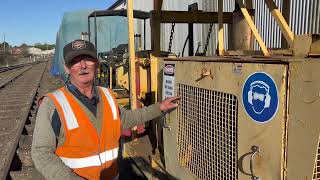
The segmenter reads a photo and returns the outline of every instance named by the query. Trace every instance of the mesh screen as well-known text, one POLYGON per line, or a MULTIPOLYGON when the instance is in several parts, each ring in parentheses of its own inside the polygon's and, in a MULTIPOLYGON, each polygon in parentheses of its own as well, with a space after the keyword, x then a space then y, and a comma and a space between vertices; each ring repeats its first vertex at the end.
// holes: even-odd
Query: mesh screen
POLYGON ((320 138, 319 136, 319 141, 317 155, 316 159, 314 172, 313 177, 314 180, 320 180, 320 138))
POLYGON ((198 179, 223 179, 234 180, 238 179, 237 162, 237 140, 238 118, 238 101, 235 95, 179 84, 178 89, 178 94, 181 98, 181 104, 177 110, 177 114, 178 132, 177 136, 178 140, 178 160, 180 165, 193 173, 198 179))

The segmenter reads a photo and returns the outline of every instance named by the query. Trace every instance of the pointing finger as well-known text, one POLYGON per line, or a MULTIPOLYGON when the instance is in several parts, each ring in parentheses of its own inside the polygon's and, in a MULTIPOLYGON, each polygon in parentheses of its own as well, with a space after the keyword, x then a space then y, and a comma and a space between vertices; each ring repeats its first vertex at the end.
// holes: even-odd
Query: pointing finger
POLYGON ((166 100, 173 101, 180 100, 182 98, 179 96, 173 96, 175 97, 171 97, 166 100))

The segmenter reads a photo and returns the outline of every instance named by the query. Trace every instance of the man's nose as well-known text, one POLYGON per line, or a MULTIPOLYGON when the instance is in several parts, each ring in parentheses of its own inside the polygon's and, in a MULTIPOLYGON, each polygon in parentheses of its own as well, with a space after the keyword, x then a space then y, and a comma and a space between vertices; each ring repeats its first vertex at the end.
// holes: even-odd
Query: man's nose
POLYGON ((80 67, 82 68, 86 68, 87 67, 86 62, 87 61, 81 60, 80 63, 80 67))

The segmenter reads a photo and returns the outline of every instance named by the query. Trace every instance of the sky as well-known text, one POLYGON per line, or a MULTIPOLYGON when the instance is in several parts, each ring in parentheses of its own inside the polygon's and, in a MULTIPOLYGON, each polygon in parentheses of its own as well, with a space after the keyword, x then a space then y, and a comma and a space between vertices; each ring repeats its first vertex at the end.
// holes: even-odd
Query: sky
POLYGON ((64 12, 71 11, 89 9, 101 10, 106 9, 117 0, 0 0, 0 42, 2 43, 5 35, 6 42, 14 46, 18 46, 24 43, 29 45, 33 45, 36 43, 47 43, 54 44, 56 39, 56 34, 59 28, 64 12))

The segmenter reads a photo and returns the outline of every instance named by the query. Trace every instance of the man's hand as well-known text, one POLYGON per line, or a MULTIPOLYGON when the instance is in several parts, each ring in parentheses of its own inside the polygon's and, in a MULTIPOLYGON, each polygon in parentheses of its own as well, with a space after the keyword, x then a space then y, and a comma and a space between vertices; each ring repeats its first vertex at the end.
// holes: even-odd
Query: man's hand
POLYGON ((177 107, 178 107, 179 102, 180 98, 179 96, 173 96, 175 97, 171 97, 166 99, 161 102, 160 103, 160 110, 164 112, 171 110, 177 107))

